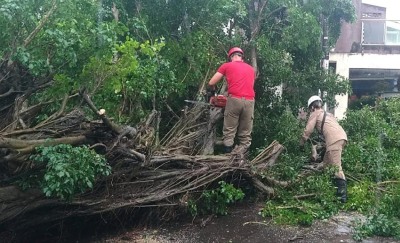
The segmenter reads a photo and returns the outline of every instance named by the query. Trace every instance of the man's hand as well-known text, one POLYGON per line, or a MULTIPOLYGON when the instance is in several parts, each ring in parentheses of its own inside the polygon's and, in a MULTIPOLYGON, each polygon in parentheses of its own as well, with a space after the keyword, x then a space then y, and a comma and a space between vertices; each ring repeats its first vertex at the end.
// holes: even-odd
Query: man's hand
POLYGON ((215 86, 213 85, 207 85, 207 89, 206 87, 207 92, 209 92, 215 94, 215 86))
POLYGON ((299 143, 299 149, 300 151, 304 151, 304 143, 305 143, 304 139, 301 139, 299 143))
POLYGON ((208 85, 206 89, 206 94, 208 98, 208 100, 213 96, 215 96, 215 86, 212 86, 208 85))
POLYGON ((211 97, 215 96, 215 91, 207 91, 206 93, 207 97, 211 98, 211 97))
POLYGON ((315 162, 316 161, 318 157, 317 151, 316 147, 317 149, 317 145, 312 145, 311 154, 311 161, 315 162))
POLYGON ((305 108, 300 108, 298 111, 298 117, 296 117, 300 120, 305 120, 303 121, 307 120, 307 112, 303 109, 305 108))

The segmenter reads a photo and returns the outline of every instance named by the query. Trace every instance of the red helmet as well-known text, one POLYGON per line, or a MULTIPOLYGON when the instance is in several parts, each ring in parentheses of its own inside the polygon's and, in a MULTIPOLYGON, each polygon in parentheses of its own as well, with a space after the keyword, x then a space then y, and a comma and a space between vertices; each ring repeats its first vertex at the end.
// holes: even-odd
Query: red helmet
POLYGON ((238 52, 242 54, 243 56, 244 54, 244 53, 242 49, 238 47, 234 47, 230 49, 228 53, 228 58, 230 58, 233 53, 237 53, 238 52))

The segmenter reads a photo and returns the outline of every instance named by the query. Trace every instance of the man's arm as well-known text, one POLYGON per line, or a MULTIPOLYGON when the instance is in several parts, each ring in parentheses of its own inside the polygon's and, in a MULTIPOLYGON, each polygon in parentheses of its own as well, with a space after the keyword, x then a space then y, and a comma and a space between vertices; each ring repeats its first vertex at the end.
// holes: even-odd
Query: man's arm
POLYGON ((304 146, 305 141, 307 141, 312 133, 315 127, 317 120, 317 115, 314 111, 313 113, 311 113, 309 118, 307 122, 306 128, 304 129, 300 142, 301 147, 303 144, 304 146))
POLYGON ((222 74, 218 72, 216 72, 210 80, 208 84, 209 86, 213 86, 213 87, 223 78, 223 74, 222 74))

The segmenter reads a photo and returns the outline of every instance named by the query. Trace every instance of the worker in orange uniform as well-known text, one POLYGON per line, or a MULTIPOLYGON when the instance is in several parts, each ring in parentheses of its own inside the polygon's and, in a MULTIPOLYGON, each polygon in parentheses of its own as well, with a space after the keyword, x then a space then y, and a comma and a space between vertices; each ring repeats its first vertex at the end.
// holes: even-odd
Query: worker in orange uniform
POLYGON ((245 153, 249 148, 252 140, 251 136, 253 125, 254 114, 255 92, 254 90, 255 74, 253 67, 244 62, 244 53, 240 47, 234 47, 228 51, 228 61, 220 66, 217 71, 210 80, 208 84, 210 90, 215 90, 215 86, 224 76, 226 80, 228 88, 228 96, 224 114, 223 137, 224 149, 226 153, 236 152, 245 153), (234 140, 237 133, 239 145, 234 148, 234 140))

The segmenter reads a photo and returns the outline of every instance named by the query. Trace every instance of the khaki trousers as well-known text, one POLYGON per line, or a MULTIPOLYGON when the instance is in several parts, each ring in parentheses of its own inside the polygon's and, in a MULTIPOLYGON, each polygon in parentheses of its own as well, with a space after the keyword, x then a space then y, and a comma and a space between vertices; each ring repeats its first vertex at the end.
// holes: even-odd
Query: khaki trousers
POLYGON ((338 170, 338 171, 335 175, 335 177, 340 178, 345 180, 345 176, 342 168, 342 164, 341 157, 343 149, 346 144, 346 140, 340 140, 327 147, 327 149, 323 159, 322 166, 325 167, 329 165, 337 166, 338 170))
POLYGON ((225 109, 224 115, 223 138, 224 146, 233 146, 236 133, 239 141, 239 145, 246 149, 250 148, 251 142, 251 134, 253 126, 254 112, 254 100, 247 100, 243 98, 227 97, 227 103, 225 109))

